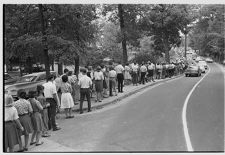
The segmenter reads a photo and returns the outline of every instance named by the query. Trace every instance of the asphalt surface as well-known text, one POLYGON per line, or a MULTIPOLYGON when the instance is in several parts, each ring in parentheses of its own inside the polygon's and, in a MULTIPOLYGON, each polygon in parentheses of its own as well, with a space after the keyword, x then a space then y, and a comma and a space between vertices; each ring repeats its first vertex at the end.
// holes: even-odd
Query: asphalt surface
MULTIPOLYGON (((193 87, 202 77, 183 77, 158 84, 123 100, 119 103, 94 112, 82 115, 76 115, 74 119, 62 120, 58 121, 62 129, 56 132, 51 132, 51 137, 47 138, 46 143, 41 146, 35 147, 30 151, 44 151, 53 152, 57 151, 70 152, 102 152, 100 151, 109 152, 123 151, 127 152, 138 151, 161 152, 165 151, 180 152, 187 151, 187 147, 183 130, 182 115, 182 111, 185 99, 193 87)), ((211 71, 207 75, 194 91, 189 100, 187 108, 187 122, 190 138, 194 151, 223 151, 224 145, 224 76, 220 69, 214 64, 210 64, 211 71)))

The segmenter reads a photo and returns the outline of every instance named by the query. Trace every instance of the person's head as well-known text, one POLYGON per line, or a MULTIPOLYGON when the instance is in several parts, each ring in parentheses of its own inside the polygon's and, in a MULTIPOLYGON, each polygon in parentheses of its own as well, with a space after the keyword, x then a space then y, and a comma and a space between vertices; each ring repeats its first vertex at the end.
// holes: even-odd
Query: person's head
POLYGON ((74 72, 70 71, 68 72, 68 76, 72 76, 72 73, 74 72))
POLYGON ((44 86, 41 85, 37 85, 37 90, 38 94, 39 94, 43 93, 44 89, 44 86))
POLYGON ((64 70, 64 74, 68 74, 69 71, 66 67, 64 70))
POLYGON ((110 71, 115 69, 114 68, 112 65, 110 68, 110 71))
POLYGON ((62 81, 65 83, 68 82, 68 76, 67 75, 63 75, 62 77, 62 81))
POLYGON ((87 70, 85 69, 83 69, 82 72, 83 75, 86 75, 87 74, 87 70))
POLYGON ((26 99, 27 95, 25 90, 23 89, 21 89, 17 91, 17 97, 19 98, 26 99))
POLYGON ((13 103, 14 101, 12 96, 8 94, 5 94, 5 107, 9 107, 13 106, 13 103))
POLYGON ((136 62, 134 62, 134 65, 136 65, 136 62))
POLYGON ((97 70, 98 72, 101 71, 101 67, 99 66, 97 66, 97 70))
POLYGON ((47 81, 54 81, 54 75, 52 74, 50 74, 47 79, 47 81))
POLYGON ((35 91, 29 91, 28 95, 30 99, 31 98, 35 98, 37 94, 37 92, 35 91))
POLYGON ((92 66, 88 66, 88 71, 91 71, 92 70, 92 66))

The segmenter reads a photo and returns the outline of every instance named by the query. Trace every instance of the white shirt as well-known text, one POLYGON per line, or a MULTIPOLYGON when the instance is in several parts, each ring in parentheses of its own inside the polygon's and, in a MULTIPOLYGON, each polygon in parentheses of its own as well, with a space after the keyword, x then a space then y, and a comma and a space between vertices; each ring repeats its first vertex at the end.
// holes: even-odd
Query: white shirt
POLYGON ((101 71, 98 72, 97 70, 95 73, 94 71, 94 79, 97 80, 103 80, 104 78, 103 72, 101 71))
POLYGON ((149 66, 148 64, 148 69, 151 70, 153 70, 155 66, 154 65, 152 62, 149 66))
POLYGON ((117 75, 115 70, 111 70, 110 72, 109 70, 109 77, 113 78, 117 76, 115 75, 117 75))
POLYGON ((123 73, 124 69, 124 67, 123 66, 119 64, 119 66, 118 64, 115 68, 116 73, 118 74, 123 73))
POLYGON ((15 120, 19 118, 17 110, 14 106, 10 107, 5 107, 5 119, 4 117, 5 121, 11 121, 15 120))
POLYGON ((92 82, 91 78, 86 75, 83 75, 80 79, 78 83, 78 84, 80 87, 81 88, 90 88, 91 84, 92 86, 92 82))
POLYGON ((49 81, 48 82, 43 84, 44 88, 44 94, 45 98, 53 98, 53 94, 57 94, 56 87, 53 83, 54 82, 49 81))
POLYGON ((138 65, 136 64, 137 65, 133 65, 132 68, 133 72, 138 72, 138 65))
POLYGON ((140 67, 140 71, 143 72, 147 72, 147 69, 145 65, 143 65, 140 67))

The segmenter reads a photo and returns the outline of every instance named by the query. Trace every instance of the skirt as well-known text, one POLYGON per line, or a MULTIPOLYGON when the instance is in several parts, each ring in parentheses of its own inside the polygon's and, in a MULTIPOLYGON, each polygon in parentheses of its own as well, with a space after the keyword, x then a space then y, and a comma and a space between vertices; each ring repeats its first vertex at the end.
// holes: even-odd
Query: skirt
POLYGON ((95 82, 95 86, 96 92, 102 92, 103 90, 103 81, 101 80, 96 80, 95 82))
POLYGON ((25 130, 21 133, 24 135, 28 135, 28 134, 33 132, 33 125, 31 119, 31 118, 27 113, 26 115, 20 116, 19 117, 20 122, 24 129, 25 130))
POLYGON ((33 129, 36 131, 44 131, 44 126, 41 113, 37 112, 35 112, 32 114, 31 121, 32 119, 33 129))
POLYGON ((5 149, 4 151, 6 152, 8 147, 12 148, 14 145, 19 144, 20 139, 20 135, 19 135, 17 127, 14 121, 10 122, 5 122, 4 139, 4 149, 5 149))
POLYGON ((44 131, 47 131, 48 129, 48 120, 49 122, 48 113, 48 109, 46 108, 47 109, 43 109, 42 113, 42 117, 44 129, 44 131))
POLYGON ((69 92, 67 93, 62 93, 61 100, 61 108, 63 109, 68 108, 72 108, 74 106, 74 102, 72 97, 70 93, 69 92))
POLYGON ((125 71, 124 78, 126 80, 131 80, 132 79, 130 73, 127 71, 125 71))

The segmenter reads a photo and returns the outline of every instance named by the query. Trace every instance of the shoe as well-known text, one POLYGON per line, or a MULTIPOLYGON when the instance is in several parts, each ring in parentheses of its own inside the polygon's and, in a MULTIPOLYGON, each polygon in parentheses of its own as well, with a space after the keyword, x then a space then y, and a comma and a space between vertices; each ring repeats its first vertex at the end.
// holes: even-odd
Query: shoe
POLYGON ((28 148, 25 148, 22 150, 27 151, 28 151, 28 148))
POLYGON ((36 146, 42 145, 44 142, 40 142, 42 143, 37 143, 36 146))
POLYGON ((55 128, 52 130, 55 131, 62 129, 59 127, 55 128))
POLYGON ((100 99, 99 102, 102 102, 100 99))
POLYGON ((80 112, 80 114, 83 114, 83 112, 80 112))
POLYGON ((17 152, 24 152, 24 149, 20 149, 22 150, 18 150, 17 152))
POLYGON ((32 145, 36 143, 37 142, 31 142, 30 145, 32 145))
POLYGON ((88 112, 91 112, 93 110, 88 110, 88 112))
POLYGON ((65 120, 66 119, 69 119, 70 117, 71 116, 66 116, 65 120))
POLYGON ((45 135, 42 135, 42 137, 49 137, 51 136, 47 134, 43 134, 45 135))
POLYGON ((70 118, 74 118, 74 116, 72 114, 71 116, 67 116, 70 118))

